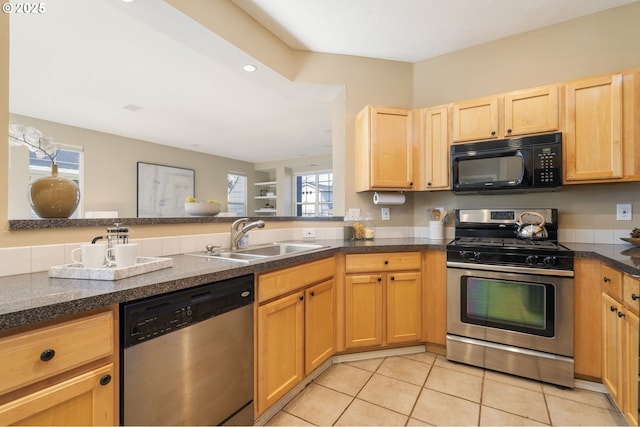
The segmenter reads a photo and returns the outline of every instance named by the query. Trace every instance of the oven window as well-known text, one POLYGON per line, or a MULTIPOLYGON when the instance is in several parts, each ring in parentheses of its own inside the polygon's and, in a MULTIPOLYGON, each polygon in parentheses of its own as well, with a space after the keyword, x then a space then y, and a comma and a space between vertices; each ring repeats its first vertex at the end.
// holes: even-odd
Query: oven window
POLYGON ((462 276, 461 315, 463 322, 479 325, 549 337, 554 337, 554 319, 555 293, 553 284, 536 283, 466 276, 462 276))
POLYGON ((521 183, 525 174, 523 157, 517 154, 500 157, 474 158, 463 159, 459 160, 458 169, 458 183, 463 185, 483 184, 489 182, 506 182, 512 185, 517 185, 521 183))

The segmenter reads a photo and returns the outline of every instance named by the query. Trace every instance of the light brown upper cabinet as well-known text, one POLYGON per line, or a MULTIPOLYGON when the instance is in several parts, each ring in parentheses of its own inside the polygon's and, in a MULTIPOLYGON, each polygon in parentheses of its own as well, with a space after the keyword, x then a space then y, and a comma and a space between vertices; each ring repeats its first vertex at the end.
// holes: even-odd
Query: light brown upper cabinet
POLYGON ((499 134, 498 123, 498 103, 499 101, 497 96, 481 98, 454 103, 452 111, 452 121, 453 125, 452 134, 452 138, 453 142, 458 142, 480 140, 493 139, 497 138, 499 134))
POLYGON ((453 130, 452 141, 456 142, 488 140, 513 136, 556 131, 559 127, 559 117, 558 84, 515 91, 499 95, 463 101, 453 104, 452 116, 453 130))
POLYGON ((413 190, 413 153, 414 147, 413 128, 413 110, 405 108, 367 106, 356 116, 356 191, 379 190, 413 190))
POLYGON ((565 184, 579 183, 602 182, 633 181, 640 180, 640 150, 635 142, 639 132, 640 106, 640 72, 623 73, 567 82, 566 88, 565 176, 565 184))
POLYGON ((424 190, 447 190, 450 188, 449 175, 449 164, 450 160, 449 145, 449 106, 439 106, 420 110, 420 133, 423 135, 422 140, 422 154, 419 158, 420 164, 416 169, 421 176, 417 180, 417 189, 424 190))

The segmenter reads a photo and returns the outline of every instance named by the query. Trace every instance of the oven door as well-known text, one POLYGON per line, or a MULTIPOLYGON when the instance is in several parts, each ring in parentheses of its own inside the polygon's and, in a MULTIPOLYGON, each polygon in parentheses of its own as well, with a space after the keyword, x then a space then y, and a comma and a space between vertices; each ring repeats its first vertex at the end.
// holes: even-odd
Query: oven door
POLYGON ((573 277, 561 277, 573 272, 513 267, 504 267, 504 271, 497 271, 501 266, 476 265, 463 263, 449 263, 447 270, 447 330, 448 334, 517 347, 571 357, 573 353, 573 277))

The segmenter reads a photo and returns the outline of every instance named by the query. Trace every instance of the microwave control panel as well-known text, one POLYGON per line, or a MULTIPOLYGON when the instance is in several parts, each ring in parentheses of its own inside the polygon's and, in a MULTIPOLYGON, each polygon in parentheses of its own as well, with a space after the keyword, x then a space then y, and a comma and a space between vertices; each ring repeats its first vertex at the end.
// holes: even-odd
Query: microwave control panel
POLYGON ((562 184, 562 178, 561 169, 562 165, 561 148, 559 145, 555 144, 550 146, 543 146, 535 147, 533 151, 534 157, 534 182, 536 186, 558 186, 562 184))

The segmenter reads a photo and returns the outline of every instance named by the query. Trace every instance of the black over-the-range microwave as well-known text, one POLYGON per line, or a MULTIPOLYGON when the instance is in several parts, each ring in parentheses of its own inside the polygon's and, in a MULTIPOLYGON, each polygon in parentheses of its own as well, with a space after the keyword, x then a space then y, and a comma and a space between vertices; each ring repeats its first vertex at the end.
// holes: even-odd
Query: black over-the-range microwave
POLYGON ((476 193, 513 192, 556 190, 562 185, 562 133, 553 133, 491 141, 453 144, 450 149, 451 187, 455 193, 476 193))

